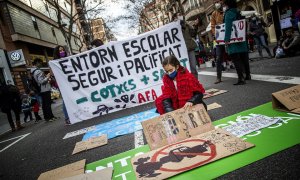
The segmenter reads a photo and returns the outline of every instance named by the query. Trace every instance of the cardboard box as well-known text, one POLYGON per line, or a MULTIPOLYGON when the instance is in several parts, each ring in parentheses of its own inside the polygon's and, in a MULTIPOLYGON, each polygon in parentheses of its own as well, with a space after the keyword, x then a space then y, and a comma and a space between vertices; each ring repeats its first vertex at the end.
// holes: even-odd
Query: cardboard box
POLYGON ((300 85, 298 85, 284 90, 273 93, 272 94, 272 103, 273 109, 288 112, 300 114, 300 85))

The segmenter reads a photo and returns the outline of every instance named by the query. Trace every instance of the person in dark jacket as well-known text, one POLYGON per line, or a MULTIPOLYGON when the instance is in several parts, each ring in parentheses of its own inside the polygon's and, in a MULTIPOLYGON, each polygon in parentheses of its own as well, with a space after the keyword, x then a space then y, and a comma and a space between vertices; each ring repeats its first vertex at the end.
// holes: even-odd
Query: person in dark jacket
POLYGON ((182 32, 187 49, 188 53, 189 60, 191 72, 198 80, 198 73, 196 67, 196 58, 195 53, 194 51, 197 46, 197 45, 193 39, 194 38, 195 38, 197 34, 195 29, 186 22, 184 17, 179 11, 172 16, 172 20, 175 22, 179 20, 182 28, 182 32))
POLYGON ((251 16, 251 19, 249 23, 249 33, 253 36, 259 52, 260 57, 262 58, 263 56, 262 52, 262 48, 263 48, 267 51, 269 58, 272 58, 272 55, 268 46, 266 42, 267 42, 266 37, 266 33, 264 28, 269 26, 265 23, 262 18, 257 17, 255 14, 251 16))
POLYGON ((18 130, 24 128, 21 124, 20 122, 21 102, 20 93, 17 87, 11 84, 6 85, 4 83, 0 85, 0 97, 1 101, 0 103, 1 111, 7 115, 7 118, 12 130, 13 131, 18 130), (12 116, 11 111, 13 111, 15 115, 16 121, 16 127, 15 125, 12 116))
POLYGON ((238 14, 237 5, 236 0, 224 0, 224 6, 228 8, 225 12, 224 21, 225 19, 225 38, 224 40, 227 48, 227 52, 232 60, 235 66, 238 76, 238 82, 233 85, 243 85, 246 83, 245 80, 251 80, 249 61, 248 48, 247 41, 235 43, 230 44, 230 39, 232 31, 232 27, 233 21, 237 20, 238 14), (245 78, 243 74, 245 72, 246 76, 245 78))
POLYGON ((296 30, 290 29, 286 31, 286 38, 283 42, 282 44, 284 51, 287 56, 291 57, 296 55, 297 51, 299 51, 300 43, 300 36, 298 31, 296 30))
POLYGON ((174 56, 172 55, 167 57, 163 60, 162 65, 166 73, 163 77, 162 95, 155 100, 155 104, 159 113, 162 114, 181 108, 188 108, 196 104, 203 104, 205 108, 207 108, 205 103, 203 101, 203 95, 205 91, 202 85, 187 69, 180 65, 179 60, 174 56))

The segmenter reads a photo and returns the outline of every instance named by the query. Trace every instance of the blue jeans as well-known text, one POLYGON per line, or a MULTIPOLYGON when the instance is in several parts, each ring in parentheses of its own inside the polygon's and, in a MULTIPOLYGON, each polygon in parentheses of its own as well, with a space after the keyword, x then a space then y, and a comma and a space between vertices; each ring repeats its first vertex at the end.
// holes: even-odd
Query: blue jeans
POLYGON ((63 102, 63 111, 65 118, 65 120, 68 120, 69 118, 68 114, 64 101, 63 102))
POLYGON ((269 56, 272 56, 270 51, 267 45, 266 46, 266 41, 264 35, 259 35, 261 36, 254 36, 254 39, 258 49, 260 57, 263 57, 262 50, 263 47, 267 52, 269 56))

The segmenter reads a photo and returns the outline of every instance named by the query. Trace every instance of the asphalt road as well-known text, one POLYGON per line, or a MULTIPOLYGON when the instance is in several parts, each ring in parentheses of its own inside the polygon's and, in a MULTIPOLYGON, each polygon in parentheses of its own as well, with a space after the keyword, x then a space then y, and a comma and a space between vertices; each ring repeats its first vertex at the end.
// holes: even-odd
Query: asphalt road
MULTIPOLYGON (((61 117, 61 119, 50 123, 41 122, 37 124, 30 122, 25 124, 25 128, 14 133, 8 132, 0 136, 0 142, 15 137, 29 133, 32 133, 7 149, 0 153, 0 179, 24 179, 28 180, 35 179, 43 172, 83 159, 87 159, 87 164, 104 158, 109 157, 134 148, 134 135, 132 134, 118 137, 110 140, 108 145, 74 155, 71 155, 76 142, 80 141, 83 135, 62 140, 66 133, 70 132, 132 114, 154 108, 153 102, 142 106, 121 111, 65 127, 62 113, 61 106, 55 106, 54 111, 56 115, 61 117)), ((224 82, 216 85, 214 83, 216 77, 200 75, 199 79, 206 89, 214 88, 227 90, 230 92, 204 100, 208 104, 216 102, 222 105, 222 108, 209 111, 210 118, 214 121, 257 106, 271 101, 271 93, 293 86, 292 84, 279 83, 259 81, 254 80, 248 81, 246 85, 240 86, 231 85, 237 81, 235 78, 223 78, 224 82)), ((300 144, 292 147, 222 176, 217 179, 300 179, 300 144)), ((288 76, 300 77, 300 57, 280 59, 268 59, 256 61, 250 63, 252 73, 265 75, 288 76)), ((0 143, 0 149, 6 147, 10 142, 0 143)), ((216 71, 212 68, 200 69, 200 71, 216 71)), ((1 118, 1 122, 8 120, 1 118)), ((235 72, 233 69, 229 72, 235 72)))

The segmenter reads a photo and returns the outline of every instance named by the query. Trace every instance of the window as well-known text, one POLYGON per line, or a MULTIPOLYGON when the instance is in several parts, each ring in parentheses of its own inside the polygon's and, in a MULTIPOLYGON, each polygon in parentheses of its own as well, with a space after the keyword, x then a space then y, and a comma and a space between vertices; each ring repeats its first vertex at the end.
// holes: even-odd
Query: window
POLYGON ((54 37, 56 37, 55 30, 54 32, 54 27, 51 27, 52 33, 54 37))
POLYGON ((41 38, 39 30, 38 25, 34 16, 31 16, 32 22, 33 22, 33 26, 39 39, 41 38))
POLYGON ((32 7, 31 6, 31 4, 30 0, 18 0, 20 1, 28 6, 32 7))
POLYGON ((48 3, 44 0, 35 0, 33 1, 32 2, 32 8, 48 17, 50 17, 49 14, 47 4, 48 3))

